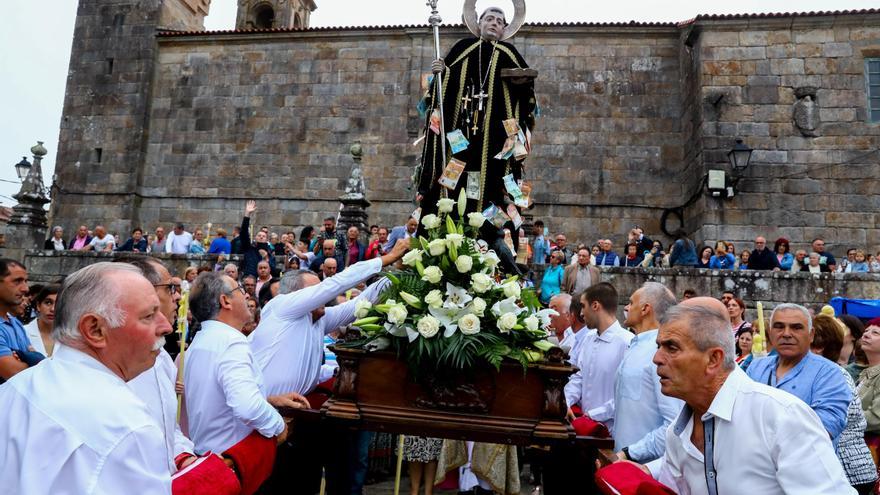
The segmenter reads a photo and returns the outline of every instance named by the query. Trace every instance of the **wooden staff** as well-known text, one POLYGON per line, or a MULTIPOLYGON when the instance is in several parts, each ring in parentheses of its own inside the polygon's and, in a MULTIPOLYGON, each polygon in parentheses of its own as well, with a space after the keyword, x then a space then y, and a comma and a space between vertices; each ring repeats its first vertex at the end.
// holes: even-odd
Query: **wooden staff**
MULTIPOLYGON (((399 494, 402 466, 404 443, 404 435, 400 434, 398 442, 398 449, 396 467, 396 472, 394 490, 394 495, 399 495, 399 494)), ((433 479, 431 482, 433 483, 433 479)))
MULTIPOLYGON (((178 365, 177 383, 182 385, 184 377, 184 364, 186 344, 187 332, 188 327, 187 323, 188 303, 188 291, 183 293, 179 303, 178 314, 178 325, 177 332, 179 335, 179 343, 180 351, 178 365)), ((177 408, 177 421, 180 421, 182 402, 182 394, 178 393, 177 396, 178 401, 177 408)))

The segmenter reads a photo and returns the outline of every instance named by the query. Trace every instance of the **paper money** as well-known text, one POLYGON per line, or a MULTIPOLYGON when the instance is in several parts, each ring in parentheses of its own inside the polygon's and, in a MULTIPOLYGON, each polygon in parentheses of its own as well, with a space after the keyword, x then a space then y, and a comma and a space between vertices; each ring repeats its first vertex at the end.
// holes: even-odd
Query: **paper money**
POLYGON ((524 159, 528 156, 528 152, 525 146, 521 141, 517 140, 514 146, 513 152, 513 156, 515 160, 520 161, 524 159))
POLYGON ((460 130, 457 129, 447 133, 447 140, 452 150, 452 154, 456 154, 464 150, 469 146, 469 142, 460 130))
POLYGON ((516 119, 508 119, 503 121, 503 123, 507 136, 513 136, 520 132, 520 127, 516 119))
POLYGON ((522 225, 523 221, 516 206, 511 204, 507 208, 507 214, 510 218, 514 225, 514 228, 517 229, 522 225))
POLYGON ((503 177, 503 181, 508 194, 513 198, 515 202, 520 201, 524 198, 524 196, 519 186, 515 180, 513 174, 509 174, 503 177))
POLYGON ((490 203, 490 206, 486 208, 483 212, 484 217, 488 219, 489 221, 499 229, 510 220, 503 210, 502 210, 493 204, 490 203))
POLYGON ((420 221, 420 219, 422 211, 421 207, 419 207, 415 209, 411 216, 417 221, 420 221))
POLYGON ((502 149, 494 158, 501 160, 506 160, 512 156, 516 140, 516 136, 512 136, 507 138, 502 149))
POLYGON ((436 134, 436 135, 440 135, 440 114, 439 109, 435 109, 431 114, 430 121, 430 130, 436 134))
POLYGON ((453 157, 446 166, 442 175, 439 179, 439 183, 444 187, 451 190, 454 190, 461 175, 464 171, 466 163, 453 157))
POLYGON ((468 199, 479 200, 480 194, 480 172, 474 171, 467 173, 466 195, 468 199))

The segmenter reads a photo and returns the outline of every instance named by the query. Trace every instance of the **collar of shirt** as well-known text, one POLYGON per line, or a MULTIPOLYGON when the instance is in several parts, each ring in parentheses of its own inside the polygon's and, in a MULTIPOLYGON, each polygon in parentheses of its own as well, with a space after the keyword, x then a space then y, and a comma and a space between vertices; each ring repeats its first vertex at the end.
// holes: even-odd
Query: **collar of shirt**
POLYGON ((123 379, 113 372, 105 365, 93 357, 77 349, 65 345, 58 342, 55 346, 52 359, 62 361, 79 364, 86 366, 100 372, 105 373, 110 376, 121 384, 125 383, 123 379))
MULTIPOLYGON (((732 416, 737 394, 743 381, 751 379, 737 366, 728 376, 722 386, 716 394, 707 412, 702 415, 701 420, 707 420, 714 416, 725 421, 730 421, 732 416)), ((693 411, 686 402, 683 408, 673 427, 673 431, 676 436, 681 436, 691 419, 693 411)))
POLYGON ((206 335, 213 334, 226 336, 233 341, 238 341, 247 342, 247 339, 241 331, 222 322, 215 320, 208 320, 201 323, 201 328, 199 333, 208 332, 206 335))
POLYGON ((628 347, 634 347, 640 345, 645 345, 656 344, 656 339, 659 329, 653 329, 641 333, 635 334, 628 347))
POLYGON ((770 383, 764 382, 765 384, 779 388, 791 381, 795 380, 813 358, 815 355, 810 352, 808 352, 794 367, 785 374, 781 380, 777 381, 776 372, 779 362, 778 364, 779 355, 768 356, 767 366, 769 371, 768 380, 769 378, 770 383))
POLYGON ((613 324, 608 327, 605 331, 600 334, 599 335, 597 331, 597 339, 606 342, 611 342, 614 336, 622 332, 629 332, 623 328, 616 319, 613 324))

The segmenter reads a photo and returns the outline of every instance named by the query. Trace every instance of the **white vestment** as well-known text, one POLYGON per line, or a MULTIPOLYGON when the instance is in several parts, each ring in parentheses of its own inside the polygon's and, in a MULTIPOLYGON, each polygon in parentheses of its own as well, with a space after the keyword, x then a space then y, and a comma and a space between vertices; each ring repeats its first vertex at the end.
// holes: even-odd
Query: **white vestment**
POLYGON ((123 380, 94 358, 82 352, 58 343, 52 357, 16 375, 0 388, 0 403, 3 409, 3 419, 0 423, 0 491, 7 494, 46 495, 118 494, 135 493, 140 495, 171 494, 171 483, 162 431, 151 416, 146 405, 135 396, 123 380))
POLYGON ((177 409, 177 397, 175 389, 175 383, 177 379, 177 369, 169 354, 162 348, 154 366, 127 383, 129 387, 147 406, 156 423, 164 430, 163 441, 167 450, 170 473, 176 472, 175 458, 182 453, 194 453, 193 443, 182 433, 176 421, 177 409))

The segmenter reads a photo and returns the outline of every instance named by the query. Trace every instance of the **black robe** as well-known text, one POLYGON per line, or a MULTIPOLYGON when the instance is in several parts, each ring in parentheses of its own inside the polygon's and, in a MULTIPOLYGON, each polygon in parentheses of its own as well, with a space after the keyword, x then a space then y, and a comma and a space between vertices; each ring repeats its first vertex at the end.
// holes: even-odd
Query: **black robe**
MULTIPOLYGON (((514 201, 506 192, 502 178, 511 172, 518 181, 522 175, 522 162, 513 159, 499 160, 494 158, 502 149, 507 138, 503 120, 516 118, 523 132, 534 127, 535 98, 533 81, 517 86, 501 79, 501 69, 529 67, 514 46, 505 42, 492 43, 474 38, 459 40, 451 49, 444 59, 448 69, 443 75, 443 98, 446 133, 461 130, 470 143, 467 149, 453 155, 447 142, 447 162, 453 157, 466 163, 465 172, 460 176, 455 191, 448 191, 448 197, 457 200, 461 189, 467 187, 467 172, 481 171, 481 199, 468 201, 468 211, 481 211, 492 203, 504 209, 514 201), (478 132, 473 132, 473 115, 467 110, 462 98, 480 92, 480 87, 489 97, 484 100, 483 110, 477 116, 478 132), (488 116, 488 137, 486 122, 488 116)), ((445 188, 438 183, 446 165, 442 160, 439 136, 428 129, 423 150, 417 191, 424 197, 421 203, 422 215, 437 212, 436 204, 445 188)), ((435 81, 429 90, 426 129, 433 110, 437 107, 435 81)), ((470 107, 477 108, 476 102, 471 102, 470 107)))

